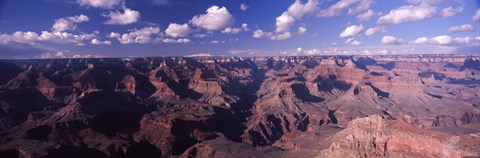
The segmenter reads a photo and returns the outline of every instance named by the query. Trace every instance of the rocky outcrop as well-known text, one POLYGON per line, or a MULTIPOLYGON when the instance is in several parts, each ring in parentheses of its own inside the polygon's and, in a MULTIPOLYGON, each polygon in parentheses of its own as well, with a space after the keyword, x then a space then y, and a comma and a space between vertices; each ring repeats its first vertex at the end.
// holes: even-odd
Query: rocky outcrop
POLYGON ((323 151, 322 155, 330 155, 327 157, 457 157, 478 156, 477 151, 466 148, 466 144, 472 145, 463 141, 471 138, 479 142, 479 138, 468 136, 459 137, 440 132, 424 130, 403 122, 394 120, 389 120, 378 115, 374 115, 368 117, 352 120, 344 130, 336 134, 331 139, 339 139, 331 144, 330 148, 323 151))

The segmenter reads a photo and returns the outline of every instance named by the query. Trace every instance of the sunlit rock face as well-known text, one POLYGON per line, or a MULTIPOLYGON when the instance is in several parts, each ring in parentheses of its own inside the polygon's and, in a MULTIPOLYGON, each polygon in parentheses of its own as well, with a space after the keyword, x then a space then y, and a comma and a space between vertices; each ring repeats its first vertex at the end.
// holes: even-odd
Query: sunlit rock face
POLYGON ((301 155, 307 157, 449 157, 480 156, 480 56, 470 55, 399 55, 395 56, 312 56, 268 57, 173 57, 138 58, 21 60, 0 60, 0 157, 66 157, 71 154, 87 157, 294 157, 301 155))

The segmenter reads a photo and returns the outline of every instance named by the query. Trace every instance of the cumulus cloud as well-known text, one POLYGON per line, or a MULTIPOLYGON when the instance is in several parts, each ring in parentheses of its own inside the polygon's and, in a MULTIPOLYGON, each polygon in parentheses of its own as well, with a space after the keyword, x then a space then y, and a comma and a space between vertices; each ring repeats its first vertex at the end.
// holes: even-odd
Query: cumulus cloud
POLYGON ((62 18, 56 19, 51 29, 55 32, 61 32, 69 30, 75 30, 77 26, 76 23, 86 22, 90 19, 86 16, 82 14, 83 15, 80 15, 69 17, 62 18))
POLYGON ((365 31, 365 35, 368 36, 374 35, 378 33, 383 33, 387 32, 387 28, 386 30, 385 26, 378 26, 370 28, 365 31))
POLYGON ((111 45, 111 42, 107 40, 104 41, 96 39, 95 37, 94 39, 92 39, 90 43, 96 45, 111 45))
POLYGON ((360 21, 369 21, 374 15, 375 17, 375 13, 371 10, 368 10, 368 11, 362 14, 357 15, 356 18, 360 21))
MULTIPOLYGON (((214 40, 210 41, 210 44, 217 44, 222 43, 218 40, 214 40)), ((223 42, 224 44, 224 41, 223 42)))
POLYGON ((0 35, 0 41, 5 44, 11 42, 21 43, 34 44, 37 42, 44 42, 62 44, 79 44, 86 40, 89 40, 95 37, 96 37, 97 32, 89 34, 80 34, 78 35, 70 33, 64 32, 53 32, 43 31, 40 35, 34 32, 26 31, 28 32, 17 31, 10 35, 6 34, 4 34, 0 35))
POLYGON ((111 11, 107 14, 105 14, 102 16, 109 18, 106 22, 105 20, 105 24, 116 25, 126 25, 134 23, 140 20, 140 14, 139 12, 128 8, 124 8, 122 13, 119 10, 115 11, 111 11))
POLYGON ((75 30, 77 26, 76 27, 76 23, 80 23, 82 22, 89 21, 88 17, 84 15, 75 16, 62 18, 56 20, 52 27, 52 32, 47 31, 43 31, 40 33, 29 31, 23 32, 25 31, 17 31, 11 34, 0 34, 0 42, 5 44, 10 42, 30 44, 30 45, 34 45, 38 42, 44 42, 60 44, 71 44, 82 45, 84 40, 89 40, 96 37, 98 33, 98 31, 88 34, 84 33, 80 34, 75 34, 66 32, 64 31, 71 30, 75 30))
POLYGON ((260 29, 258 29, 253 32, 253 37, 258 39, 259 38, 264 38, 272 36, 272 33, 270 32, 266 32, 260 29))
POLYGON ((250 30, 247 23, 243 23, 241 27, 243 30, 244 31, 249 31, 250 30))
POLYGON ((182 24, 170 23, 167 29, 165 30, 165 34, 168 36, 176 38, 179 37, 184 37, 188 36, 188 35, 191 31, 190 27, 186 24, 180 25, 182 24))
POLYGON ((384 44, 388 44, 399 45, 404 43, 403 39, 394 37, 395 36, 385 36, 381 39, 381 43, 384 44))
POLYGON ((350 37, 358 35, 363 31, 363 26, 361 25, 350 25, 352 26, 348 26, 339 36, 340 37, 350 37))
POLYGON ((235 34, 240 33, 242 29, 240 28, 235 28, 227 27, 229 28, 225 28, 225 29, 221 31, 221 33, 228 34, 235 34))
POLYGON ((297 31, 298 36, 299 35, 302 35, 306 33, 307 32, 307 28, 303 27, 305 26, 300 26, 297 31))
POLYGON ((206 53, 198 53, 200 54, 196 54, 186 55, 186 57, 202 57, 209 56, 213 56, 213 55, 206 53))
POLYGON ((102 56, 87 54, 76 54, 71 57, 73 58, 99 58, 102 56))
POLYGON ((457 14, 463 11, 464 7, 463 9, 463 6, 457 7, 458 8, 454 8, 450 6, 449 7, 442 9, 441 14, 442 17, 449 17, 457 14))
POLYGON ((240 8, 242 11, 246 11, 249 7, 248 5, 244 4, 240 4, 240 8))
POLYGON ((456 45, 471 46, 480 46, 480 37, 478 36, 474 37, 462 37, 464 38, 458 37, 453 39, 453 43, 456 45))
POLYGON ((475 31, 475 28, 470 24, 463 24, 465 25, 454 26, 449 28, 448 31, 451 32, 470 32, 475 31))
POLYGON ((116 38, 119 42, 123 44, 138 43, 143 44, 152 42, 152 36, 158 35, 160 32, 160 31, 159 27, 145 27, 139 30, 135 29, 130 31, 129 33, 123 34, 112 32, 107 36, 111 38, 116 38))
POLYGON ((284 56, 287 55, 383 55, 406 54, 417 54, 418 52, 433 53, 451 53, 456 49, 452 47, 442 46, 423 46, 401 45, 381 45, 379 46, 364 46, 348 47, 350 46, 342 47, 330 47, 307 49, 301 47, 289 50, 283 51, 278 51, 272 50, 272 51, 252 49, 246 50, 230 50, 228 51, 231 55, 242 56, 280 55, 284 56))
POLYGON ((16 31, 11 35, 4 34, 0 35, 0 41, 5 44, 13 41, 14 42, 21 43, 32 44, 32 45, 37 41, 39 36, 37 33, 29 31, 25 32, 20 31, 16 31))
POLYGON ((386 15, 380 17, 377 21, 378 24, 398 24, 408 22, 419 21, 431 18, 435 16, 437 12, 437 11, 436 7, 431 6, 427 5, 420 5, 416 6, 411 5, 407 6, 402 6, 398 8, 392 10, 386 15))
POLYGON ((166 38, 166 39, 161 40, 165 43, 187 43, 191 42, 191 40, 187 38, 183 38, 177 39, 166 38))
POLYGON ((81 5, 82 6, 86 6, 98 8, 110 9, 121 5, 123 1, 121 0, 77 0, 77 3, 81 5))
POLYGON ((317 15, 319 17, 331 17, 336 16, 342 14, 342 12, 348 8, 348 14, 355 14, 365 10, 368 10, 374 2, 374 0, 341 0, 336 3, 327 8, 327 9, 322 10, 321 9, 317 15))
POLYGON ((285 32, 280 34, 274 35, 271 36, 271 40, 286 40, 291 38, 292 36, 290 32, 285 32))
POLYGON ((220 30, 225 28, 228 27, 233 24, 234 19, 233 17, 227 9, 226 7, 213 6, 209 8, 208 8, 206 12, 206 14, 197 15, 193 17, 190 21, 193 25, 200 27, 207 30, 220 30))
POLYGON ((360 45, 362 43, 360 41, 356 40, 353 38, 348 38, 345 42, 345 44, 348 44, 356 46, 360 45))
POLYGON ((426 37, 420 37, 416 39, 413 41, 409 43, 412 44, 421 44, 419 45, 424 44, 425 44, 429 42, 429 39, 426 37))
POLYGON ((276 18, 276 32, 284 32, 289 30, 291 26, 295 23, 295 19, 287 13, 285 11, 282 15, 276 18))
POLYGON ((302 19, 305 15, 310 14, 317 10, 318 9, 319 1, 317 0, 310 0, 306 3, 302 3, 302 1, 300 0, 296 0, 289 8, 278 17, 276 19, 276 28, 275 32, 280 33, 289 31, 291 27, 295 24, 295 21, 302 19))
POLYGON ((476 22, 480 22, 480 9, 478 9, 473 17, 472 16, 472 21, 476 22))
POLYGON ((439 36, 431 38, 430 42, 434 44, 445 45, 451 44, 452 42, 452 38, 450 36, 446 35, 442 35, 440 36, 439 36))
POLYGON ((70 33, 64 32, 54 32, 42 31, 41 35, 38 37, 38 41, 42 41, 54 43, 63 44, 69 44, 67 43, 76 44, 81 44, 83 41, 92 39, 93 38, 99 33, 97 32, 96 32, 89 34, 80 34, 78 35, 70 33))
POLYGON ((348 10, 348 14, 356 14, 362 11, 369 9, 373 3, 376 1, 372 0, 361 0, 359 4, 354 7, 353 7, 348 10))
POLYGON ((458 37, 454 38, 447 35, 439 35, 441 36, 431 37, 433 38, 422 37, 418 38, 410 43, 410 44, 419 45, 426 45, 424 44, 436 45, 452 47, 471 46, 480 46, 480 38, 479 36, 473 37, 465 36, 467 37, 458 37))

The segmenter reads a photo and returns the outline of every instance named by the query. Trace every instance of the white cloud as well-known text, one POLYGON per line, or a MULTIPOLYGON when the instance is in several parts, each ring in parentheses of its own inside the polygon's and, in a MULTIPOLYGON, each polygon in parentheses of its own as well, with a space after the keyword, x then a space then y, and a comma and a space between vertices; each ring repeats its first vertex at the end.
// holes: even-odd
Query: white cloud
POLYGON ((360 21, 369 21, 374 15, 375 17, 375 13, 371 10, 368 10, 368 11, 362 14, 357 15, 356 18, 360 21))
POLYGON ((89 18, 86 16, 82 14, 82 15, 75 16, 62 18, 56 19, 51 29, 55 32, 61 32, 69 30, 75 30, 77 26, 74 24, 78 23, 85 22, 89 21, 89 18))
POLYGON ((243 23, 241 27, 244 31, 249 31, 250 30, 247 23, 243 23))
POLYGON ((449 28, 448 31, 451 32, 470 32, 475 31, 475 28, 470 24, 463 24, 465 25, 454 26, 449 28))
POLYGON ((287 13, 285 11, 282 15, 276 18, 276 28, 275 32, 284 32, 289 30, 291 26, 295 23, 295 19, 287 13))
POLYGON ((221 42, 218 40, 214 40, 210 41, 210 44, 219 44, 221 42))
POLYGON ((93 39, 92 39, 90 43, 96 45, 111 45, 111 42, 107 40, 103 41, 99 40, 95 38, 93 39))
POLYGON ((183 38, 177 39, 166 38, 166 39, 161 40, 165 43, 187 43, 191 42, 191 40, 187 38, 183 38))
POLYGON ((191 42, 191 40, 187 38, 180 38, 182 39, 177 39, 177 42, 180 43, 187 43, 191 42))
POLYGON ((200 54, 196 54, 186 55, 186 57, 199 57, 212 56, 211 54, 205 53, 198 53, 200 54))
POLYGON ((301 51, 298 52, 299 48, 294 49, 285 51, 269 50, 259 50, 255 49, 243 50, 231 50, 227 51, 232 55, 239 56, 259 56, 270 55, 268 56, 281 55, 283 56, 288 55, 383 55, 406 54, 417 54, 420 52, 425 53, 438 54, 451 53, 455 51, 456 47, 440 46, 426 46, 418 45, 414 46, 410 45, 380 45, 378 46, 360 46, 352 47, 348 46, 342 47, 338 46, 334 47, 326 47, 309 49, 301 48, 301 51))
POLYGON ((480 37, 478 36, 474 37, 464 37, 462 38, 458 37, 453 39, 454 44, 458 45, 471 46, 479 46, 480 44, 480 37))
POLYGON ((421 37, 416 39, 413 41, 409 43, 412 44, 421 44, 419 45, 424 44, 425 44, 429 42, 429 39, 426 37, 421 37))
POLYGON ((8 34, 0 34, 0 42, 5 43, 13 42, 20 43, 26 43, 34 45, 38 42, 44 42, 62 44, 71 44, 82 45, 84 40, 89 40, 97 36, 98 31, 88 34, 83 33, 81 34, 75 34, 69 33, 64 31, 77 29, 75 23, 79 23, 89 21, 88 17, 84 15, 75 16, 62 18, 56 20, 52 27, 52 32, 47 31, 43 31, 39 34, 35 32, 27 31, 25 32, 21 31, 17 31, 10 35, 8 34))
POLYGON ((398 24, 408 22, 418 21, 427 19, 431 18, 435 16, 437 11, 435 7, 427 5, 420 5, 416 6, 410 5, 408 6, 402 6, 398 8, 392 10, 386 15, 380 17, 377 21, 378 24, 398 24))
MULTIPOLYGON (((56 52, 54 56, 57 57, 61 58, 65 58, 66 57, 63 51, 60 51, 56 52)), ((67 52, 68 52, 68 51, 67 50, 67 52)))
POLYGON ((458 8, 454 8, 450 6, 449 7, 442 9, 441 14, 442 17, 449 17, 457 14, 463 11, 464 7, 463 9, 463 6, 457 7, 458 8))
POLYGON ((263 30, 259 29, 255 30, 253 33, 253 37, 256 38, 264 38, 272 36, 272 33, 270 32, 264 32, 263 30))
POLYGON ((227 27, 229 28, 225 28, 225 29, 221 31, 221 33, 228 34, 235 34, 240 33, 242 29, 240 28, 235 28, 227 27))
POLYGON ((350 44, 357 46, 361 44, 361 42, 357 40, 355 40, 350 44))
POLYGON ((299 35, 302 35, 307 32, 307 28, 303 27, 305 26, 300 26, 297 31, 298 36, 299 35))
POLYGON ((366 30, 365 33, 366 36, 370 36, 378 33, 383 33, 387 32, 387 28, 386 30, 385 26, 375 26, 377 27, 373 27, 366 30))
POLYGON ((82 6, 86 6, 98 8, 110 9, 116 7, 116 6, 120 6, 123 1, 121 0, 77 0, 77 3, 81 5, 82 6))
POLYGON ((431 38, 430 42, 434 44, 444 45, 448 45, 452 43, 452 38, 450 36, 446 35, 442 35, 440 36, 439 36, 431 38))
POLYGON ((249 7, 248 5, 244 4, 240 4, 240 8, 242 11, 246 11, 249 7))
POLYGON ((360 12, 366 10, 368 10, 374 2, 374 0, 341 0, 339 1, 328 8, 320 11, 317 15, 319 17, 331 17, 336 16, 342 14, 343 11, 348 8, 349 8, 347 13, 352 15, 360 12))
POLYGON ((145 27, 139 30, 135 29, 130 31, 130 32, 125 34, 121 34, 113 32, 108 35, 108 37, 113 38, 117 38, 118 41, 123 44, 138 43, 143 44, 152 42, 152 36, 157 35, 161 32, 160 31, 159 27, 145 27))
POLYGON ((418 38, 410 43, 410 44, 419 45, 423 45, 427 44, 443 46, 451 47, 470 46, 480 46, 480 38, 479 36, 473 37, 458 37, 454 38, 447 35, 440 35, 442 36, 431 37, 433 38, 422 37, 418 38))
POLYGON ((64 32, 54 32, 42 31, 41 35, 38 37, 38 41, 42 41, 47 42, 62 44, 72 43, 73 44, 79 44, 86 40, 89 40, 95 37, 98 32, 96 32, 89 34, 82 34, 78 35, 70 33, 64 32))
POLYGON ((188 35, 191 31, 190 27, 186 24, 180 25, 182 24, 170 23, 167 29, 165 30, 165 34, 168 36, 176 38, 179 37, 184 37, 188 36, 188 35))
POLYGON ((360 45, 362 43, 360 41, 356 40, 353 38, 348 38, 345 42, 345 44, 348 44, 356 46, 360 45))
POLYGON ((307 3, 303 4, 301 0, 296 0, 288 9, 286 12, 297 20, 308 14, 312 13, 316 10, 317 10, 319 4, 318 0, 308 0, 307 3))
POLYGON ((271 36, 271 40, 286 40, 291 38, 292 37, 290 32, 285 32, 280 34, 274 35, 271 36))
POLYGON ((29 31, 27 32, 17 31, 12 34, 13 35, 2 34, 0 37, 2 43, 7 43, 13 41, 13 42, 22 43, 26 43, 31 44, 33 45, 37 40, 38 42, 38 37, 39 37, 37 33, 29 31))
POLYGON ((472 16, 472 21, 476 22, 480 22, 480 9, 478 9, 473 17, 472 16))
POLYGON ((352 25, 348 27, 338 36, 341 37, 350 37, 355 36, 359 34, 363 31, 363 26, 361 25, 352 25))
POLYGON ((105 24, 118 25, 125 25, 134 23, 140 20, 140 13, 137 11, 127 8, 126 8, 122 10, 124 11, 122 12, 118 11, 111 11, 107 14, 105 14, 102 16, 109 18, 105 23, 105 24))
POLYGON ((193 17, 190 21, 193 25, 203 28, 207 30, 220 30, 225 28, 229 26, 233 23, 234 19, 233 17, 227 9, 228 8, 224 7, 213 6, 209 8, 208 8, 206 12, 206 14, 197 15, 193 17))
POLYGON ((384 44, 392 44, 397 45, 402 44, 404 43, 403 39, 394 37, 395 36, 385 36, 381 39, 381 43, 384 44))
POLYGON ((87 54, 76 54, 71 57, 73 58, 98 58, 102 56, 87 54))
POLYGON ((296 20, 298 20, 302 19, 305 15, 310 14, 317 10, 319 4, 318 0, 310 0, 306 3, 302 3, 302 1, 300 0, 296 0, 289 8, 278 17, 276 19, 276 28, 275 32, 280 33, 289 31, 291 27, 292 27, 296 20))
POLYGON ((361 0, 359 4, 356 6, 352 8, 351 7, 348 11, 348 14, 355 14, 368 9, 372 6, 371 5, 376 1, 372 0, 361 0))

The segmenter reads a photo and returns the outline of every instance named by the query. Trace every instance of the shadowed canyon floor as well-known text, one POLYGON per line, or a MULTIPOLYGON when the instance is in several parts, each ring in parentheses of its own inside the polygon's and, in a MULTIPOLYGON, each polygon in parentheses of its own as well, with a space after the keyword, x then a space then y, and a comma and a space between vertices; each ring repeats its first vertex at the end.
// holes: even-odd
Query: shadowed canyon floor
POLYGON ((168 57, 28 60, 0 60, 0 157, 45 158, 76 157, 111 158, 156 157, 455 157, 480 156, 480 55, 397 55, 393 56, 314 56, 280 57, 168 57))

